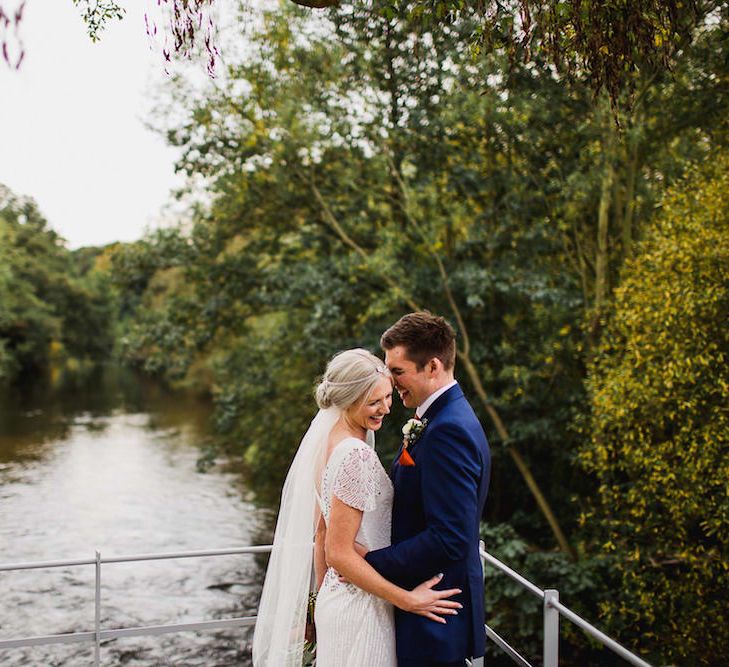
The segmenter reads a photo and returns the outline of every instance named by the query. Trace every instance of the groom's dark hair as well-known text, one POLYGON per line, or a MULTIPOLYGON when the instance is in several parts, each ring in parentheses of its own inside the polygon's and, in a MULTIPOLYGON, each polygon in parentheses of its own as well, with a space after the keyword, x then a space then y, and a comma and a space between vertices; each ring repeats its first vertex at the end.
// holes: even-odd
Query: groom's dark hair
POLYGON ((388 350, 398 346, 403 346, 407 351, 407 357, 416 364, 417 369, 421 370, 429 360, 437 357, 442 363, 445 369, 449 370, 454 367, 456 354, 455 339, 455 331, 443 317, 436 316, 427 311, 419 311, 405 315, 383 333, 380 340, 382 350, 388 350))

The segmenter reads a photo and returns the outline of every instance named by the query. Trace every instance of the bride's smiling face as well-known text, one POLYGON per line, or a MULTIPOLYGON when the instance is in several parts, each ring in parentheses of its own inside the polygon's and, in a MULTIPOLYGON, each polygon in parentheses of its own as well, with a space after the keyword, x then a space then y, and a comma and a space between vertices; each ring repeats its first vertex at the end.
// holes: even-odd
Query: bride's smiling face
POLYGON ((389 377, 383 376, 378 382, 366 399, 351 406, 347 410, 347 417, 350 422, 365 429, 376 431, 381 427, 384 416, 390 412, 392 401, 393 386, 389 377))

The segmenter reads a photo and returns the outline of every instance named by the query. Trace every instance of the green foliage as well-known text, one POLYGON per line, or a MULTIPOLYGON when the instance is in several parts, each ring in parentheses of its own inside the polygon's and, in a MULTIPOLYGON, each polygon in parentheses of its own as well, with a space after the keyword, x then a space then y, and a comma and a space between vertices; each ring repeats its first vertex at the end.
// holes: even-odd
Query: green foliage
MULTIPOLYGON (((473 30, 460 36, 460 46, 478 52, 506 51, 511 61, 533 62, 547 59, 555 69, 567 72, 572 80, 586 79, 595 93, 605 88, 615 106, 624 91, 633 91, 639 71, 669 71, 675 60, 675 55, 691 41, 695 29, 711 13, 726 8, 720 0, 642 0, 606 2, 597 0, 574 2, 563 0, 509 0, 498 2, 479 0, 385 0, 367 7, 368 15, 373 24, 380 18, 388 22, 398 19, 409 21, 418 32, 446 28, 466 16, 476 19, 473 30)), ((208 54, 208 70, 213 71, 217 54, 207 13, 214 0, 165 0, 164 7, 169 3, 169 26, 175 54, 190 57, 199 29, 205 25, 204 43, 208 54)), ((113 0, 73 0, 74 4, 84 6, 83 19, 94 42, 109 21, 122 18, 125 10, 113 0)), ((336 0, 291 0, 296 4, 311 8, 342 7, 345 15, 356 16, 358 6, 336 0)))
POLYGON ((588 380, 592 412, 592 439, 581 451, 581 461, 599 483, 594 507, 583 519, 611 560, 616 583, 613 600, 603 608, 606 616, 621 637, 633 636, 665 660, 690 660, 692 664, 723 665, 729 660, 729 605, 725 593, 729 584, 729 413, 729 365, 729 330, 726 325, 729 300, 729 161, 726 152, 718 152, 667 194, 655 224, 635 259, 626 267, 623 283, 616 293, 615 308, 588 380))
POLYGON ((0 382, 7 380, 9 378, 14 377, 17 373, 17 363, 15 357, 8 348, 8 343, 4 340, 0 338, 0 382))
MULTIPOLYGON (((123 346, 127 358, 171 380, 208 391, 216 403, 217 446, 242 457, 256 491, 274 498, 315 405, 310 392, 331 353, 356 344, 376 351, 380 332, 415 303, 448 316, 470 343, 469 357, 491 402, 508 426, 508 442, 502 442, 482 404, 474 402, 493 446, 494 464, 487 519, 516 529, 493 540, 542 584, 558 587, 569 606, 596 618, 599 600, 610 600, 612 562, 576 532, 580 501, 595 494, 597 486, 575 463, 580 435, 570 426, 587 411, 584 387, 585 365, 601 334, 594 313, 610 311, 609 298, 596 310, 596 284, 615 286, 665 187, 679 179, 688 159, 699 159, 722 140, 725 48, 721 28, 706 31, 672 77, 642 77, 640 100, 622 117, 625 133, 617 134, 606 98, 593 100, 590 89, 556 73, 545 56, 526 67, 499 52, 475 62, 464 44, 477 25, 466 16, 440 30, 418 31, 405 21, 374 16, 366 6, 332 11, 329 22, 309 23, 307 13, 295 10, 267 13, 260 32, 248 31, 246 56, 202 96, 178 81, 170 93, 167 138, 182 151, 179 167, 194 179, 203 178, 209 206, 194 209, 191 224, 112 251, 111 260, 125 315, 123 346), (579 550, 578 566, 550 551, 555 541, 504 447, 517 446, 579 550), (607 239, 598 240, 600 218, 607 223, 607 239)), ((533 641, 540 616, 494 581, 490 604, 499 629, 533 641)), ((385 464, 400 440, 399 427, 405 417, 398 403, 377 442, 385 464)), ((581 639, 569 634, 573 664, 609 664, 581 639)), ((476 395, 460 364, 456 372, 468 395, 476 395)))
POLYGON ((82 8, 82 18, 87 27, 88 34, 93 42, 99 41, 101 31, 102 32, 110 21, 122 19, 126 11, 123 7, 113 0, 72 0, 74 5, 82 8))
MULTIPOLYGON (((594 619, 599 598, 607 582, 605 563, 600 559, 583 558, 575 564, 565 553, 537 551, 517 534, 509 524, 481 524, 481 535, 488 553, 494 556, 542 589, 555 589, 559 591, 560 601, 585 618, 594 619)), ((538 663, 541 658, 543 637, 543 603, 530 592, 487 562, 485 568, 485 603, 487 622, 531 663, 538 663)), ((581 631, 568 622, 562 622, 560 629, 560 665, 598 665, 611 664, 606 650, 592 644, 581 631)), ((497 646, 487 642, 487 660, 490 664, 507 665, 513 664, 497 646)))
POLYGON ((196 320, 190 317, 189 301, 195 298, 194 286, 186 281, 186 267, 192 261, 194 250, 176 229, 156 231, 149 239, 112 248, 108 256, 109 266, 108 271, 118 295, 120 326, 119 338, 121 354, 127 361, 140 366, 152 374, 164 374, 169 381, 178 381, 186 374, 201 340, 207 338, 215 324, 206 319, 196 320))
MULTIPOLYGON (((379 18, 364 7, 333 12, 331 29, 310 23, 304 11, 269 12, 260 33, 246 33, 250 46, 244 61, 231 64, 226 80, 201 97, 181 86, 171 94, 174 121, 166 136, 183 151, 179 167, 192 176, 207 178, 211 209, 197 211, 190 233, 154 237, 121 250, 113 261, 125 313, 133 314, 123 341, 127 357, 170 379, 207 386, 220 405, 222 426, 239 452, 248 451, 254 429, 245 416, 267 408, 270 398, 247 386, 249 374, 278 384, 280 374, 267 372, 268 344, 288 355, 288 365, 308 373, 298 380, 284 373, 274 392, 278 396, 320 371, 327 355, 349 344, 375 347, 380 331, 406 309, 408 300, 453 317, 435 255, 439 258, 471 341, 471 358, 509 428, 510 442, 525 450, 540 483, 582 492, 583 482, 571 462, 576 441, 567 426, 582 408, 582 315, 591 305, 594 281, 595 233, 607 115, 593 104, 585 86, 569 86, 540 59, 538 67, 514 66, 506 78, 507 59, 499 54, 475 64, 463 43, 477 25, 467 18, 444 29, 420 34, 406 23, 379 18), (281 323, 279 331, 259 330, 261 318, 281 323)), ((630 120, 639 139, 630 177, 615 183, 615 227, 620 227, 619 211, 631 206, 636 236, 663 183, 672 179, 685 150, 675 139, 695 130, 696 116, 672 128, 662 101, 630 120), (643 126, 666 126, 665 132, 642 133, 643 126), (653 182, 642 176, 647 172, 660 174, 653 182), (669 160, 663 147, 673 144, 669 160)), ((534 503, 497 449, 492 510, 497 517, 527 517, 534 503)), ((279 454, 255 446, 247 456, 259 478, 280 479, 297 440, 286 437, 272 444, 279 454)), ((523 528, 539 542, 551 539, 541 523, 525 519, 523 528)), ((574 509, 570 493, 558 493, 555 501, 569 522, 574 509)), ((286 408, 294 423, 305 423, 310 403, 286 408)), ((623 255, 610 254, 610 278, 617 279, 623 255)), ((684 90, 688 80, 671 83, 671 96, 684 90)), ((483 413, 492 443, 500 444, 483 413)), ((650 93, 661 95, 660 79, 650 93)), ((713 79, 705 76, 708 98, 713 79)))
MULTIPOLYGON (((157 238, 120 251, 114 274, 141 294, 124 343, 128 356, 175 381, 207 378, 219 409, 219 425, 229 443, 245 456, 257 479, 280 482, 306 419, 311 417, 310 387, 330 354, 346 346, 364 345, 376 351, 380 332, 406 309, 405 297, 452 316, 434 252, 442 256, 449 282, 470 331, 475 331, 472 356, 508 418, 513 442, 534 449, 534 456, 551 462, 537 470, 538 477, 568 474, 569 447, 555 445, 581 395, 580 369, 572 362, 578 327, 571 326, 581 306, 577 281, 560 270, 561 233, 546 221, 543 195, 533 187, 534 172, 541 174, 543 159, 529 144, 532 137, 509 140, 521 122, 501 100, 501 89, 484 98, 477 83, 484 74, 472 68, 469 54, 457 46, 468 24, 452 35, 418 36, 363 14, 334 25, 335 34, 322 35, 297 14, 272 15, 245 63, 231 66, 230 81, 196 104, 192 96, 181 94, 190 106, 188 123, 170 129, 169 138, 184 149, 181 166, 191 174, 206 174, 214 199, 209 213, 198 214, 182 252, 177 287, 157 292, 174 257, 157 238), (260 432, 260 412, 286 413, 288 426, 269 444, 270 427, 260 432), (357 249, 343 242, 326 215, 333 216, 357 249), (387 73, 394 58, 401 64, 395 79, 387 73), (365 104, 362 115, 350 113, 352 101, 365 104), (550 388, 564 386, 562 401, 550 388)), ((524 495, 505 494, 499 511, 507 514, 524 500, 524 495)), ((399 441, 396 423, 384 438, 386 457, 399 441)), ((495 483, 513 487, 514 471, 507 471, 495 483)), ((537 84, 526 75, 526 89, 537 84)))
POLYGON ((482 42, 486 49, 505 48, 513 58, 547 57, 558 70, 567 71, 575 78, 585 77, 594 92, 605 89, 615 105, 624 92, 633 90, 638 72, 670 69, 675 55, 691 38, 693 30, 704 14, 721 3, 699 3, 676 0, 625 0, 610 2, 599 0, 583 0, 579 2, 560 0, 518 0, 502 3, 464 2, 460 0, 436 0, 436 5, 446 5, 447 9, 458 10, 463 4, 485 9, 481 30, 482 42))
POLYGON ((0 381, 11 381, 22 373, 76 366, 81 362, 104 359, 110 354, 113 343, 112 333, 113 309, 105 279, 93 270, 83 271, 75 265, 73 254, 64 247, 62 239, 48 227, 33 201, 15 196, 4 186, 0 186, 0 381))

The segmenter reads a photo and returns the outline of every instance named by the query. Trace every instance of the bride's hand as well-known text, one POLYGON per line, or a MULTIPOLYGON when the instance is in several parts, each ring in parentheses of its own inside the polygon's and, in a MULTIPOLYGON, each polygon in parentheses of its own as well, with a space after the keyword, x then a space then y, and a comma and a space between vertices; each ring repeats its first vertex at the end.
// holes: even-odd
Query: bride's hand
POLYGON ((439 574, 422 583, 407 594, 405 611, 423 616, 437 622, 446 623, 444 616, 451 615, 457 615, 457 610, 462 608, 461 604, 448 598, 461 593, 461 589, 433 590, 434 586, 441 581, 443 575, 439 574))

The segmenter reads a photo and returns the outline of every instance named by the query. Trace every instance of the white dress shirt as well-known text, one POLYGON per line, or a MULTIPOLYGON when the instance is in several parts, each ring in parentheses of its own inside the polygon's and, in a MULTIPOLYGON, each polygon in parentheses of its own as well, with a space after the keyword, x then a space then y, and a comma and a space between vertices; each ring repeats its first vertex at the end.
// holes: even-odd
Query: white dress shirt
POLYGON ((457 380, 453 380, 453 381, 437 390, 430 395, 421 405, 417 407, 416 411, 416 415, 418 419, 422 419, 422 417, 435 400, 444 393, 451 388, 457 384, 457 380))

